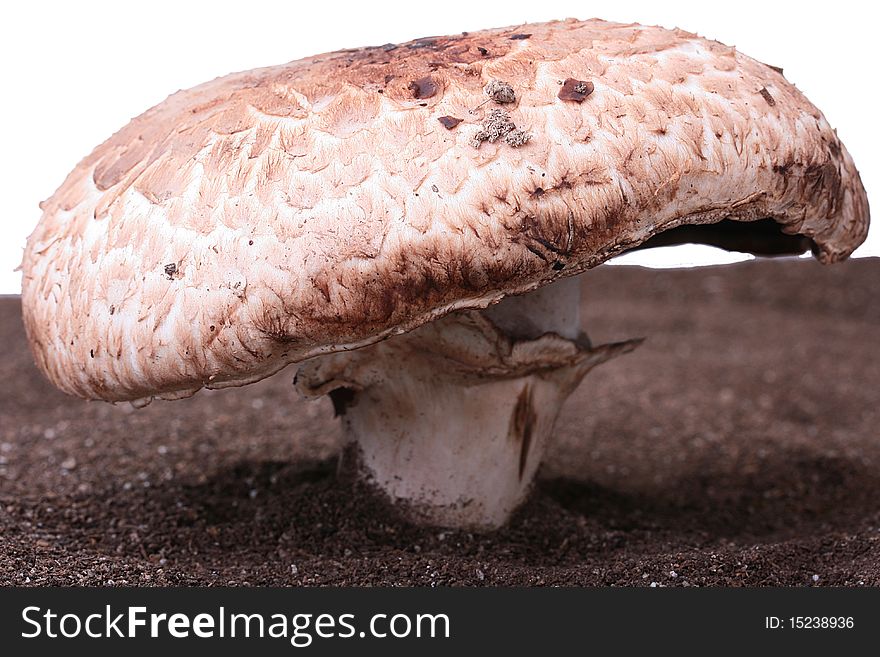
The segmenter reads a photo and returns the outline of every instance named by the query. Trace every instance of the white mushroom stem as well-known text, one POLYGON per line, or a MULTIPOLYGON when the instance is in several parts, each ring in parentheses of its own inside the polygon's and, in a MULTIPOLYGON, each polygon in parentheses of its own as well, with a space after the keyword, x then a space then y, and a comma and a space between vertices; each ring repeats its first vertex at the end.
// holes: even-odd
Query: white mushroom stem
POLYGON ((579 285, 569 279, 522 296, 509 298, 489 310, 455 313, 411 332, 360 350, 319 357, 303 365, 297 376, 297 388, 309 398, 330 393, 339 414, 360 474, 386 493, 412 519, 434 525, 488 530, 502 525, 527 494, 551 436, 561 405, 590 369, 612 357, 633 350, 638 340, 592 348, 579 326, 579 285))

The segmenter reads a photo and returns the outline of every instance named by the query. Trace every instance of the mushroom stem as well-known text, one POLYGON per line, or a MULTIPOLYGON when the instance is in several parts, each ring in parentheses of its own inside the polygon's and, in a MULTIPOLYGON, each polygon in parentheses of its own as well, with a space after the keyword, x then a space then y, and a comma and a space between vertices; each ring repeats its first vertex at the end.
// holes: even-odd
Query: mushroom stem
POLYGON ((561 405, 591 368, 633 348, 637 340, 592 348, 579 326, 579 287, 576 281, 568 280, 519 297, 509 298, 489 310, 454 313, 438 321, 364 349, 316 358, 304 365, 297 376, 297 387, 308 397, 329 393, 343 425, 359 474, 385 492, 411 519, 433 525, 484 530, 500 527, 527 495, 547 446, 561 405))

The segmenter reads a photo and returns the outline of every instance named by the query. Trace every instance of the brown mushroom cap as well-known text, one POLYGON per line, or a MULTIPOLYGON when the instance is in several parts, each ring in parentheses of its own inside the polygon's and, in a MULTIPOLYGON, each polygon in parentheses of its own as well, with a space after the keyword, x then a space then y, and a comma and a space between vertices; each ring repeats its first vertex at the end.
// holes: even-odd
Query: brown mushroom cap
POLYGON ((867 235, 867 199, 853 161, 822 115, 780 72, 720 44, 682 31, 593 21, 538 24, 333 53, 291 63, 227 76, 174 95, 134 120, 82 161, 43 207, 42 219, 28 241, 23 263, 23 301, 26 326, 39 367, 63 390, 84 397, 111 400, 186 396, 205 386, 240 385, 268 376, 287 364, 326 352, 357 348, 459 309, 476 308, 588 269, 671 228, 685 225, 773 219, 787 235, 806 235, 821 262, 847 257, 867 235), (523 139, 482 141, 476 136, 487 114, 498 107, 508 113, 523 139), (510 84, 516 101, 500 104, 485 95, 492 80, 510 84), (566 79, 582 82, 577 95, 559 93, 566 79))

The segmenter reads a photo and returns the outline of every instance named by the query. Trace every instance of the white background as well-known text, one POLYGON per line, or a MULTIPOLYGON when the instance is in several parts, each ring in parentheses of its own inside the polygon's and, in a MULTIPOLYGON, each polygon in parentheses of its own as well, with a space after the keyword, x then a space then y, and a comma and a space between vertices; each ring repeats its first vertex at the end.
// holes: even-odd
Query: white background
MULTIPOLYGON (((880 165, 877 133, 880 35, 869 0, 824 2, 624 0, 597 2, 556 0, 504 1, 413 0, 409 3, 326 0, 174 2, 155 0, 144 2, 31 2, 4 3, 0 55, 3 71, 0 111, 0 176, 4 200, 0 222, 0 293, 18 293, 20 278, 16 272, 25 238, 39 218, 38 201, 50 196, 79 159, 129 120, 175 91, 232 71, 280 63, 331 50, 574 16, 680 27, 734 46, 760 61, 784 67, 785 73, 825 114, 853 155, 874 207, 879 207, 880 165)), ((730 261, 732 255, 699 246, 641 252, 623 258, 657 266, 730 261)), ((874 230, 857 255, 880 255, 880 230, 874 230)))

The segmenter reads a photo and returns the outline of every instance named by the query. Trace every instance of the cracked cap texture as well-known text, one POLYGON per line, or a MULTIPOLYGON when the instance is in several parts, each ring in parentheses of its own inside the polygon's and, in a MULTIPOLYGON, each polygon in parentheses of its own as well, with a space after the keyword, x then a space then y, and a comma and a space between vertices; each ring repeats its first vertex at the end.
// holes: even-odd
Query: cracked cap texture
POLYGON ((868 227, 867 198, 852 160, 823 116, 777 69, 748 58, 730 47, 677 30, 573 19, 344 51, 228 76, 173 95, 128 124, 83 160, 42 208, 43 216, 28 242, 22 264, 24 321, 37 363, 53 382, 69 394, 112 401, 185 397, 201 388, 250 383, 309 356, 363 346, 459 309, 478 308, 594 266, 668 228, 733 219, 746 222, 772 217, 787 234, 805 235, 823 263, 844 259, 862 242, 868 227), (483 91, 494 79, 511 85, 516 99, 502 107, 531 139, 516 147, 502 140, 472 144, 487 113, 498 107, 483 91), (558 97, 565 79, 591 82, 594 90, 576 102, 558 97))

